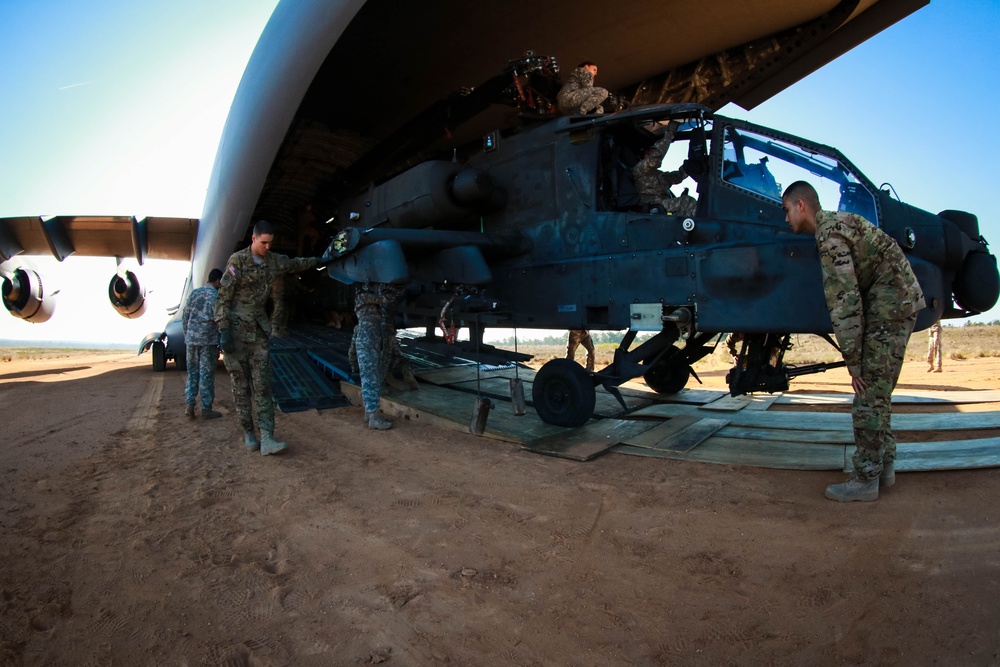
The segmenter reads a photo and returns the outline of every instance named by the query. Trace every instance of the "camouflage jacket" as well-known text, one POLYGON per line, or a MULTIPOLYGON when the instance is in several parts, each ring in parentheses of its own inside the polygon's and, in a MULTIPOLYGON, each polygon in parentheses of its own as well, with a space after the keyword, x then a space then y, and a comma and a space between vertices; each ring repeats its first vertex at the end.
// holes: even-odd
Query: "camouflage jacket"
POLYGON ((574 93, 585 89, 594 87, 594 78, 590 71, 582 67, 577 67, 570 73, 557 94, 557 100, 559 100, 560 106, 563 106, 563 100, 574 93))
POLYGON ((660 171, 661 164, 674 135, 669 132, 654 144, 651 151, 632 167, 632 173, 635 184, 643 202, 650 203, 665 199, 669 188, 682 182, 687 177, 683 169, 670 172, 660 171))
POLYGON ((219 341, 218 329, 214 319, 214 313, 218 294, 218 290, 213 285, 206 285, 194 290, 189 296, 185 304, 182 315, 182 320, 186 345, 197 345, 202 346, 217 345, 219 341))
POLYGON ((594 78, 592 73, 587 69, 583 67, 577 67, 569 74, 566 81, 560 89, 560 93, 564 92, 569 93, 584 89, 593 87, 594 78))
POLYGON ((270 335, 271 327, 266 308, 268 299, 271 295, 274 277, 281 274, 300 272, 316 266, 317 258, 291 258, 271 251, 257 263, 249 247, 235 253, 229 258, 222 278, 215 311, 215 320, 219 329, 232 328, 234 338, 246 342, 254 342, 260 329, 266 335, 270 335))
POLYGON ((821 262, 825 295, 836 337, 852 377, 861 377, 862 346, 866 327, 878 323, 901 321, 916 313, 925 306, 922 290, 902 250, 892 238, 859 215, 843 212, 819 211, 816 220, 816 240, 821 262))
POLYGON ((355 290, 355 309, 358 313, 367 307, 375 306, 384 307, 393 307, 403 294, 403 287, 399 285, 380 283, 359 283, 355 290))

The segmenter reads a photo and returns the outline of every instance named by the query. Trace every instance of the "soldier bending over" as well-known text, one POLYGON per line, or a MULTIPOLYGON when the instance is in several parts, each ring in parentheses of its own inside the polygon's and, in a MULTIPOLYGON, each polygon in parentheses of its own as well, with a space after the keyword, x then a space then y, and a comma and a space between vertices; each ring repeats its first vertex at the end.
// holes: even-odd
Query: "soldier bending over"
POLYGON ((856 451, 853 457, 854 473, 846 482, 827 486, 826 497, 838 501, 877 501, 880 486, 889 487, 894 483, 896 444, 891 431, 891 395, 898 380, 906 347, 918 313, 925 305, 922 291, 903 252, 893 239, 858 214, 821 210, 817 191, 805 181, 796 181, 785 190, 782 201, 787 221, 795 233, 810 233, 815 235, 820 258, 825 295, 837 341, 847 364, 855 396, 852 412, 856 451))

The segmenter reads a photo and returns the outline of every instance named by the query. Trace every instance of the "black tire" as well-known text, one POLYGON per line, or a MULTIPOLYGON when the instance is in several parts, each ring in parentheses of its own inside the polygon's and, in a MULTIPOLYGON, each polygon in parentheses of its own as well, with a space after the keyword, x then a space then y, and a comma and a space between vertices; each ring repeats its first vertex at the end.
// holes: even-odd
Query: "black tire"
POLYGON ((690 376, 690 368, 683 353, 678 350, 659 358, 643 376, 645 383, 658 394, 673 394, 679 392, 685 387, 690 376))
POLYGON ((596 401, 596 395, 593 380, 579 364, 567 359, 555 359, 544 364, 535 377, 532 388, 532 397, 535 409, 542 421, 549 424, 566 427, 575 427, 583 425, 592 417, 596 401))
POLYGON ((154 372, 163 372, 166 368, 166 352, 164 344, 159 341, 154 341, 151 346, 152 366, 154 372))

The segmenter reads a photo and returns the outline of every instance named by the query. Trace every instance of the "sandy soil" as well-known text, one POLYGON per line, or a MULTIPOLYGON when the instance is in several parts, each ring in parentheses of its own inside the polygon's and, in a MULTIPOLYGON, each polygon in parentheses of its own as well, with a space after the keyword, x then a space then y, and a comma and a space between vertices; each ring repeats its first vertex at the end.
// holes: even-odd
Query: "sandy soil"
MULTIPOLYGON (((823 487, 844 477, 838 473, 792 472, 608 455, 583 464, 523 452, 515 445, 405 422, 385 433, 363 430, 359 407, 278 416, 278 434, 292 446, 288 456, 264 458, 243 450, 224 369, 217 376, 219 421, 187 420, 183 415, 183 375, 175 371, 153 374, 146 359, 125 354, 0 363, 0 402, 4 413, 0 498, 0 665, 347 665, 385 662, 400 665, 994 665, 1000 661, 1000 469, 906 474, 874 504, 840 505, 823 498, 823 487)), ((999 388, 1000 359, 949 362, 943 374, 925 374, 921 365, 907 365, 901 385, 908 388, 999 388)), ((802 390, 845 390, 833 373, 796 384, 802 390)))

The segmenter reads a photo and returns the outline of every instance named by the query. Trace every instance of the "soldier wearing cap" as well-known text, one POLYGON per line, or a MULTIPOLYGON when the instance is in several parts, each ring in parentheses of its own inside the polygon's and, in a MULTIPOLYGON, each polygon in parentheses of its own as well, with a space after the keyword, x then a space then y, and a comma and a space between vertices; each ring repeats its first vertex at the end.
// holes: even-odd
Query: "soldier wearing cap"
POLYGON ((207 419, 221 418, 221 413, 213 410, 214 396, 214 380, 219 354, 219 332, 214 318, 214 314, 222 271, 216 268, 209 272, 207 284, 192 291, 185 303, 182 315, 182 322, 185 338, 187 370, 187 380, 185 390, 186 409, 184 414, 191 418, 195 418, 195 404, 200 392, 202 406, 202 418, 207 419))

